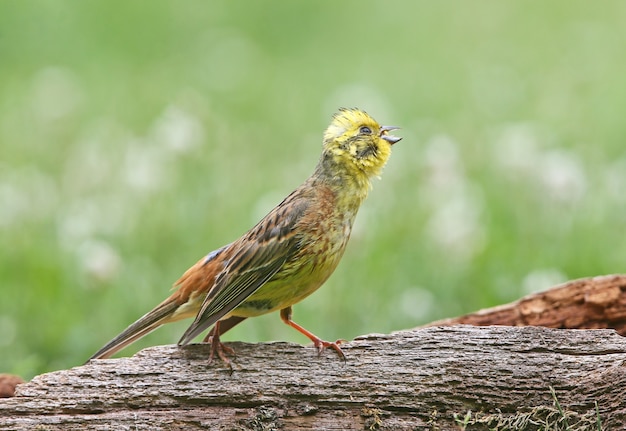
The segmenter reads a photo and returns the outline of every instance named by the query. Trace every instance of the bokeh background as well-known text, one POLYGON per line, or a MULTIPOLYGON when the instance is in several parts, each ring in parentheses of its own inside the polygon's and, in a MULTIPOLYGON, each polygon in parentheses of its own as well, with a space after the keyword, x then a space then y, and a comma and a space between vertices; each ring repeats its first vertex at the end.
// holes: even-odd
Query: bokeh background
MULTIPOLYGON (((294 319, 325 339, 352 338, 363 333, 395 331, 514 300, 525 294, 573 278, 623 272, 626 255, 626 2, 550 1, 384 1, 249 2, 241 1, 0 1, 0 371, 30 376, 81 364, 99 347, 167 296, 171 285, 197 259, 243 233, 311 173, 319 157, 322 133, 338 106, 362 107, 382 123, 402 126, 403 139, 358 216, 353 236, 341 265, 324 287, 294 308, 294 319)), ((225 340, 307 342, 274 314, 247 321, 227 334, 225 340)), ((144 346, 176 342, 190 321, 161 328, 122 353, 128 356, 144 346)))

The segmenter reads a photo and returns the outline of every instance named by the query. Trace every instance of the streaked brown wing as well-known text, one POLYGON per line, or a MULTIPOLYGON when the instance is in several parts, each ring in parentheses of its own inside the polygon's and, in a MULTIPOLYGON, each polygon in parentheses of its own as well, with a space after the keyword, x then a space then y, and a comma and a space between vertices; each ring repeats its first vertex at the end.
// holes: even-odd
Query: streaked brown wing
POLYGON ((272 211, 243 237, 231 245, 235 252, 222 272, 216 277, 214 286, 209 291, 195 320, 179 340, 178 345, 184 345, 232 311, 274 276, 288 260, 298 252, 299 242, 295 228, 310 203, 294 193, 287 198, 272 211))

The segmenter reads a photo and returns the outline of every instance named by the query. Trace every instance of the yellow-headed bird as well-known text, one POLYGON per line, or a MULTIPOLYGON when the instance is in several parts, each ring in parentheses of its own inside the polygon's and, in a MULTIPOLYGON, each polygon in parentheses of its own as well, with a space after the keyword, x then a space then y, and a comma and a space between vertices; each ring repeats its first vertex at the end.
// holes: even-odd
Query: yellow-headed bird
POLYGON ((186 271, 174 285, 176 289, 172 295, 125 330, 93 355, 91 359, 108 357, 163 324, 194 316, 196 318, 177 344, 185 345, 206 329, 213 327, 205 339, 211 343, 211 360, 216 353, 226 364, 230 363, 226 353, 234 353, 220 342, 220 335, 245 319, 279 310, 282 320, 309 338, 320 352, 330 346, 341 358, 345 358, 338 342, 324 341, 291 320, 291 306, 317 290, 334 271, 343 254, 350 235, 354 219, 371 186, 370 180, 380 174, 391 153, 391 146, 401 139, 387 133, 397 127, 381 126, 364 111, 357 109, 339 109, 324 134, 322 155, 312 175, 250 230, 237 240, 210 253, 186 271))

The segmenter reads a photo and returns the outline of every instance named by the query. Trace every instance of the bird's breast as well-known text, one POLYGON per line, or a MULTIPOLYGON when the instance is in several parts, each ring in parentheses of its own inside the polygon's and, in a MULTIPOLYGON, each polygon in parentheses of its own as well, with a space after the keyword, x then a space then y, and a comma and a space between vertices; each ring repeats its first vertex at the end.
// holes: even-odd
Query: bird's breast
POLYGON ((343 255, 352 230, 352 226, 356 213, 356 209, 348 208, 338 208, 334 199, 327 198, 324 204, 318 204, 303 217, 298 228, 299 232, 298 246, 293 255, 273 277, 240 305, 232 314, 244 317, 250 317, 275 311, 293 305, 308 296, 320 287, 334 271, 343 255))

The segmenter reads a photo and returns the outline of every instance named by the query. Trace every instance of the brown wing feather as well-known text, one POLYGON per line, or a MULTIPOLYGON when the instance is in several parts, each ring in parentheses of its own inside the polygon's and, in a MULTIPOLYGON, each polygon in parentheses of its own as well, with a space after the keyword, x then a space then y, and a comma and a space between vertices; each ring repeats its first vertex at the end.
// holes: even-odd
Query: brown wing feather
POLYGON ((310 200, 294 193, 289 196, 244 236, 230 247, 237 252, 227 260, 223 273, 216 276, 214 285, 208 293, 196 318, 180 339, 179 345, 187 344, 197 335, 227 315, 255 292, 275 275, 289 259, 297 253, 300 245, 296 230, 296 226, 310 204, 310 200))

